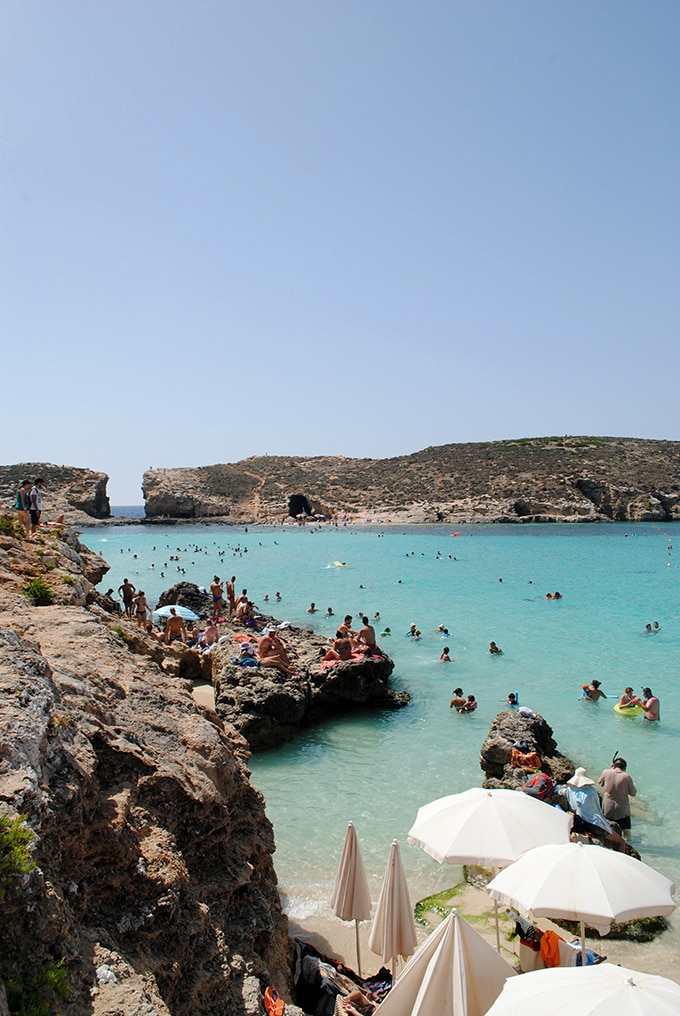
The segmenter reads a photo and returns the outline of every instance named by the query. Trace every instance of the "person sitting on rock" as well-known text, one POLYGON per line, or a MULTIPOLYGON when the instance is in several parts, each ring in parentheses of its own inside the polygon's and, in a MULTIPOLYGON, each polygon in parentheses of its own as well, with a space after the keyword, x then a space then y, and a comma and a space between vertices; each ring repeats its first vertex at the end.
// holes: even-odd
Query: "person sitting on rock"
POLYGON ((536 750, 531 748, 525 741, 515 741, 511 751, 511 768, 519 768, 526 772, 531 772, 540 771, 542 766, 542 762, 536 750))
POLYGON ((615 833, 602 811, 600 800, 594 781, 588 777, 585 768, 580 766, 562 789, 567 800, 569 807, 574 814, 573 833, 584 833, 595 838, 607 840, 618 851, 626 852, 626 844, 624 840, 619 834, 615 833))
POLYGON ((350 639, 343 635, 342 631, 338 630, 333 644, 322 658, 322 661, 337 661, 350 660, 352 656, 352 645, 350 639))
POLYGON ((295 666, 291 660, 278 634, 273 629, 268 629, 259 642, 258 647, 258 655, 260 666, 274 666, 281 670, 285 673, 291 675, 295 674, 295 666))

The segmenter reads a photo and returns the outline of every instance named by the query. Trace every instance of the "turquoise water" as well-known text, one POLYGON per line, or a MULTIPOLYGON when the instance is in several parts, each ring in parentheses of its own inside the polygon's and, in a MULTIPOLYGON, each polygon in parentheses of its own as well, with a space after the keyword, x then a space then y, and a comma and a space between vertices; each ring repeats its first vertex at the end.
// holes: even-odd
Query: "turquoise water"
POLYGON ((225 579, 232 574, 263 609, 331 635, 344 613, 379 615, 394 634, 380 643, 395 660, 394 685, 412 693, 411 706, 395 713, 343 717, 301 734, 293 744, 252 758, 253 783, 264 793, 277 840, 276 867, 290 914, 325 913, 348 820, 355 821, 374 899, 378 893, 392 838, 398 838, 414 898, 453 883, 453 873, 405 842, 419 805, 481 783, 478 753, 492 720, 512 690, 552 724, 560 749, 597 777, 616 751, 626 757, 640 797, 634 802, 633 841, 647 861, 680 884, 680 789, 674 765, 680 754, 680 575, 670 543, 680 524, 663 526, 463 526, 459 538, 440 528, 415 527, 408 530, 261 528, 153 527, 99 528, 84 532, 83 539, 112 565, 100 588, 117 587, 126 575, 152 599, 181 577, 208 586, 215 572, 225 579), (661 725, 615 715, 612 701, 581 702, 580 684, 597 676, 607 694, 617 697, 626 685, 650 685, 661 701, 661 725), (479 708, 474 715, 461 716, 448 710, 451 690, 458 685, 478 698, 479 708), (418 644, 403 636, 412 621, 424 632, 418 644), (456 637, 444 643, 434 629, 444 623, 456 637), (643 635, 646 622, 660 621, 660 634, 643 635), (453 664, 438 661, 443 645, 450 645, 453 664), (500 658, 487 653, 491 638, 505 651, 500 658), (546 592, 561 591, 562 601, 545 601, 546 592), (305 613, 313 599, 321 612, 305 613), (330 604, 337 618, 322 616, 330 604))

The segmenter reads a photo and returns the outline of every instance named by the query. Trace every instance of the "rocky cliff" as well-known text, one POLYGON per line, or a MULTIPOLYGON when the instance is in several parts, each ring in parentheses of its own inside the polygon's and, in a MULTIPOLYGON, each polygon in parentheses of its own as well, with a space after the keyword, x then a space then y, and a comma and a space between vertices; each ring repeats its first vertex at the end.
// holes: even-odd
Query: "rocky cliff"
MULTIPOLYGON (((64 1016, 92 1014, 261 1014, 261 988, 271 981, 284 990, 288 975, 287 923, 281 912, 272 860, 273 837, 260 794, 249 785, 247 744, 234 728, 195 705, 188 683, 162 667, 152 654, 142 655, 93 587, 107 569, 105 563, 80 545, 73 534, 57 529, 28 544, 7 533, 0 537, 0 818, 23 816, 31 834, 32 871, 0 880, 3 914, 0 924, 0 982, 27 985, 63 958, 72 994, 58 1006, 64 1016), (37 578, 52 593, 53 605, 36 606, 20 591, 37 578)), ((9 855, 1 838, 3 866, 9 855)))
POLYGON ((232 464, 187 468, 149 470, 144 474, 143 483, 147 517, 199 518, 222 517, 235 522, 275 520, 287 516, 290 497, 302 494, 318 512, 337 517, 347 515, 379 522, 430 522, 529 521, 668 520, 680 517, 680 442, 611 438, 561 437, 432 447, 411 455, 387 459, 354 459, 338 457, 255 457, 232 464))
POLYGON ((23 463, 0 467, 0 504, 6 512, 13 510, 17 488, 24 478, 33 482, 36 477, 43 477, 45 481, 43 501, 46 518, 54 518, 60 514, 64 514, 69 524, 86 524, 91 518, 105 519, 110 517, 110 506, 107 494, 108 475, 102 472, 95 472, 88 469, 41 463, 23 463))

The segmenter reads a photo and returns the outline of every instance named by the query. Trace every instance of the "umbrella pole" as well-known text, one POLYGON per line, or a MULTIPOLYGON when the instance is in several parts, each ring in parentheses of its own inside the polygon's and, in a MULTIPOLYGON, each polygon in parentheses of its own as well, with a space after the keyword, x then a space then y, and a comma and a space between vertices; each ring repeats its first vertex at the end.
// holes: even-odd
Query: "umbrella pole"
POLYGON ((498 901, 494 899, 495 926, 496 924, 496 948, 499 955, 501 951, 500 944, 499 918, 498 907, 498 901))
POLYGON ((581 943, 581 947, 582 967, 585 967, 587 962, 586 950, 585 939, 585 925, 584 921, 580 921, 581 943))
POLYGON ((356 942, 357 964, 357 972, 361 978, 360 943, 359 926, 359 920, 355 918, 355 932, 356 942))

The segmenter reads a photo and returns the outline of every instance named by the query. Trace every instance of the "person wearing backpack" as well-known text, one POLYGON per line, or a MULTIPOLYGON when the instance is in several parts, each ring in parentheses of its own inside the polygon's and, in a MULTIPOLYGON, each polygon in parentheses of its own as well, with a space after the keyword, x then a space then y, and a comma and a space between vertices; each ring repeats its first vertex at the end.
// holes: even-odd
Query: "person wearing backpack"
POLYGON ((31 534, 30 503, 30 490, 31 484, 30 480, 23 480, 20 485, 17 491, 15 501, 15 509, 17 512, 19 520, 22 525, 27 536, 31 534))

